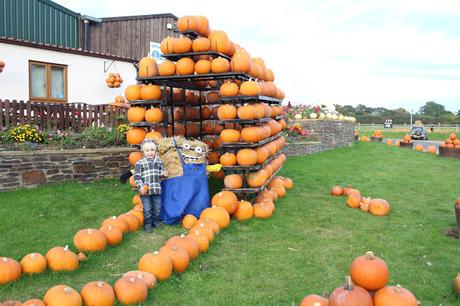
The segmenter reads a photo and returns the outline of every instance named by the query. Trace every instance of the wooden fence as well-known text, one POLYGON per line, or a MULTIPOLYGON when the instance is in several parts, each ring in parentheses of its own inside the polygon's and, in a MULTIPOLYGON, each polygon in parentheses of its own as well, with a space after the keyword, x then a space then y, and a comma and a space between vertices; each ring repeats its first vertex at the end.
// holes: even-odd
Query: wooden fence
POLYGON ((66 130, 81 131, 87 127, 95 126, 116 127, 120 122, 120 118, 126 118, 126 109, 124 109, 106 104, 102 105, 92 105, 84 103, 55 103, 39 102, 8 100, 0 100, 0 130, 23 124, 29 124, 38 126, 40 130, 66 130))

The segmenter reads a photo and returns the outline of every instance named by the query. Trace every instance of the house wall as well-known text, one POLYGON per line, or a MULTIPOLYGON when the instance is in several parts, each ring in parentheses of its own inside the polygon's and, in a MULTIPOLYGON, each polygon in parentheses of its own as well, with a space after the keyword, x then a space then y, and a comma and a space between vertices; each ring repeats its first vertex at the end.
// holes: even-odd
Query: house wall
POLYGON ((66 53, 5 43, 0 42, 1 58, 7 64, 0 76, 0 99, 19 100, 29 100, 29 60, 67 65, 68 87, 68 103, 77 102, 83 102, 89 104, 104 104, 111 103, 116 95, 124 95, 124 89, 129 85, 135 83, 136 69, 132 63, 123 61, 114 61, 96 57, 66 53), (105 80, 109 72, 119 73, 124 81, 119 88, 110 88, 106 86, 105 80), (104 69, 104 62, 107 66, 112 63, 111 67, 105 74, 104 69))

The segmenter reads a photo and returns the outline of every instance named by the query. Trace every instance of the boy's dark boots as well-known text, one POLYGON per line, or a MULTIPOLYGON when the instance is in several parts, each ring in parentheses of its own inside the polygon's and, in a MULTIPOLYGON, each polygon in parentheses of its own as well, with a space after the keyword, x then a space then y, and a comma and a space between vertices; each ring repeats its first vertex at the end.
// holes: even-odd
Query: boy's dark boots
POLYGON ((151 226, 149 225, 145 225, 144 227, 144 231, 148 233, 152 233, 153 231, 151 226))

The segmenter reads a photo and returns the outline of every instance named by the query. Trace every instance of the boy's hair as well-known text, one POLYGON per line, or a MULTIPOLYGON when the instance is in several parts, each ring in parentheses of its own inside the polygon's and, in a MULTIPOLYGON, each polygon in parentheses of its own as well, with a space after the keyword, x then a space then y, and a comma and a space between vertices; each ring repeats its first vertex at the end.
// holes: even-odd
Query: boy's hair
POLYGON ((143 141, 141 145, 141 149, 144 153, 145 149, 145 147, 149 146, 153 147, 156 152, 157 150, 157 146, 151 139, 147 139, 143 141))

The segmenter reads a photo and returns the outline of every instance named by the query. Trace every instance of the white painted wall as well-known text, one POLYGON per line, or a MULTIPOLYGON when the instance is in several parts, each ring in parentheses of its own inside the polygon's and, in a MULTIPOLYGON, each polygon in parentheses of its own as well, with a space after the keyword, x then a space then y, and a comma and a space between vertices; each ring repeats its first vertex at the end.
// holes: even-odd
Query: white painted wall
MULTIPOLYGON (((4 43, 0 43, 0 59, 5 61, 6 65, 2 73, 0 73, 0 99, 19 100, 29 101, 29 60, 67 65, 68 85, 68 102, 83 102, 89 104, 104 104, 111 103, 116 95, 124 95, 124 91, 127 86, 135 83, 136 70, 132 63, 119 61, 115 61, 107 72, 108 73, 104 73, 104 59, 100 58, 66 53, 16 45, 4 43), (106 86, 105 79, 109 72, 119 73, 124 81, 119 88, 110 88, 106 86)), ((108 65, 112 60, 106 60, 108 65)))

